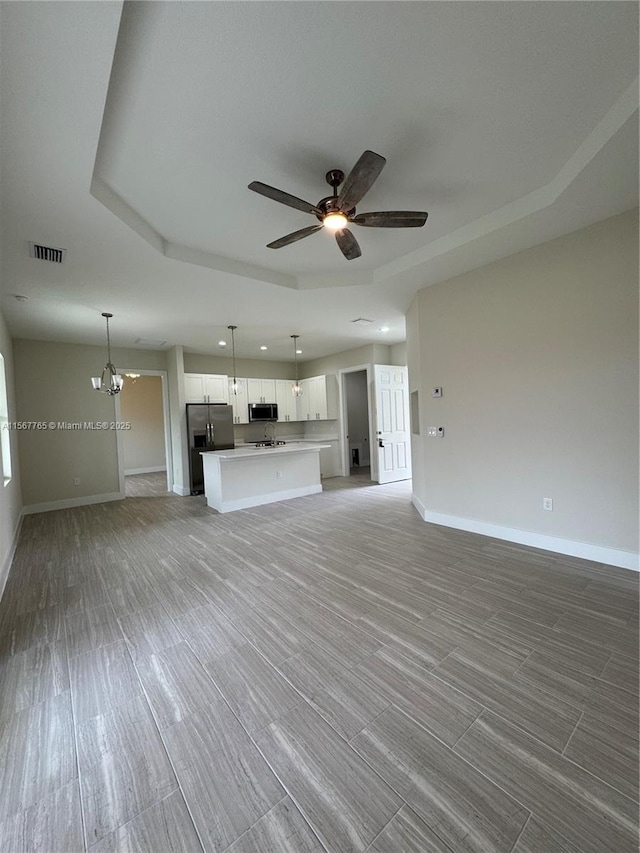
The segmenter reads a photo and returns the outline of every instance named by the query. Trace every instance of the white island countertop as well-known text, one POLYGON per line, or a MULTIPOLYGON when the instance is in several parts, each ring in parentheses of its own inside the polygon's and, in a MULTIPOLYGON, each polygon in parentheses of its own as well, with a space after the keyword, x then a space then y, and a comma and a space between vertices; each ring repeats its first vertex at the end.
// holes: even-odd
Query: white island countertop
POLYGON ((319 460, 321 450, 331 446, 323 443, 293 442, 287 444, 262 447, 246 445, 232 449, 202 452, 206 500, 208 506, 222 513, 318 493, 322 491, 319 460))
POLYGON ((201 455, 205 458, 209 456, 215 456, 222 460, 230 460, 251 457, 256 457, 275 454, 298 453, 302 452, 317 451, 331 447, 329 444, 301 439, 285 443, 284 445, 266 446, 258 446, 247 444, 230 449, 214 451, 203 451, 201 455))

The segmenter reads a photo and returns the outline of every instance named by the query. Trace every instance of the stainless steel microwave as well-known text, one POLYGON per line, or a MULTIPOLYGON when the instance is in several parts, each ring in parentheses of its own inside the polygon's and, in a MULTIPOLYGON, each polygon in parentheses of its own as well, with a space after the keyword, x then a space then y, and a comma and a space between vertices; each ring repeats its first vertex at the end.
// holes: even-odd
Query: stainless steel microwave
POLYGON ((252 404, 249 404, 248 410, 249 414, 249 422, 272 421, 277 421, 278 417, 278 407, 276 403, 256 403, 252 404))

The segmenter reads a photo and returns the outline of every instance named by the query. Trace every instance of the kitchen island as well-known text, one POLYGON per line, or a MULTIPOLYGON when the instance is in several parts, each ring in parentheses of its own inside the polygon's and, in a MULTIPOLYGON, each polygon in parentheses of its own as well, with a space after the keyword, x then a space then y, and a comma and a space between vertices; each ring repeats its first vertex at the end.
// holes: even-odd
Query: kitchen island
POLYGON ((320 451, 330 445, 319 443, 302 442, 266 447, 247 445, 233 449, 207 452, 202 453, 204 475, 205 496, 209 507, 223 513, 322 492, 320 472, 320 451))

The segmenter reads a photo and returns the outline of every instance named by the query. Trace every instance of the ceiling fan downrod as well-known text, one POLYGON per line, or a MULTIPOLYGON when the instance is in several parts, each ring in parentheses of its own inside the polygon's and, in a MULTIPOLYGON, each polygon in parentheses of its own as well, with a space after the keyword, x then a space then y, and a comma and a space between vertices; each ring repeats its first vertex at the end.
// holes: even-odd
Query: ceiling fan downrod
POLYGON ((333 189, 333 195, 336 199, 338 195, 338 188, 344 181, 345 177, 344 172, 338 169, 334 169, 327 172, 325 177, 326 181, 333 189))

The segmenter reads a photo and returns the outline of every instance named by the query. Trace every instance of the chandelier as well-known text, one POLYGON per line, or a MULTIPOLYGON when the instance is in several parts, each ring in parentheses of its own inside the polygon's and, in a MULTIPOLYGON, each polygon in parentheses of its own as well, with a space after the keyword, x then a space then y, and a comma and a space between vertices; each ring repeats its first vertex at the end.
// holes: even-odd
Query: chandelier
POLYGON ((298 376, 297 344, 297 340, 299 337, 299 335, 291 335, 294 342, 294 349, 295 371, 295 383, 291 386, 292 394, 296 397, 302 396, 303 392, 298 376))
POLYGON ((123 381, 122 377, 117 371, 111 360, 109 325, 109 320, 114 315, 103 311, 102 315, 106 320, 107 350, 108 359, 100 377, 92 377, 91 381, 94 390, 101 391, 111 396, 118 394, 122 389, 123 385, 123 381))

